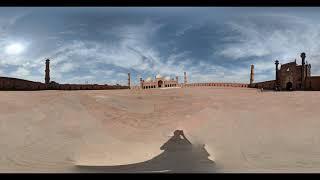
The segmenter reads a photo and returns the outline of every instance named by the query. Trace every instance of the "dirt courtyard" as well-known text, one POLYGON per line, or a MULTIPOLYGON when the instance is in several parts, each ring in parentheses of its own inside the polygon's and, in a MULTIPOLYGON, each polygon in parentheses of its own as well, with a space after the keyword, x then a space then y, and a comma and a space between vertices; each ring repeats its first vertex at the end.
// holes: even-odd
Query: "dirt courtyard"
MULTIPOLYGON (((215 172, 320 172, 320 92, 309 92, 259 92, 255 89, 224 87, 195 87, 189 88, 156 89, 140 91, 134 90, 63 91, 0 91, 0 172, 91 172, 77 167, 81 165, 88 166, 111 166, 124 165, 145 162, 156 157, 164 151, 159 149, 173 136, 173 132, 178 129, 183 130, 187 138, 194 144, 205 144, 205 150, 210 154, 209 159, 215 163, 215 172)), ((189 163, 178 160, 174 166, 182 166, 189 163)), ((161 171, 171 171, 164 166, 161 171)))

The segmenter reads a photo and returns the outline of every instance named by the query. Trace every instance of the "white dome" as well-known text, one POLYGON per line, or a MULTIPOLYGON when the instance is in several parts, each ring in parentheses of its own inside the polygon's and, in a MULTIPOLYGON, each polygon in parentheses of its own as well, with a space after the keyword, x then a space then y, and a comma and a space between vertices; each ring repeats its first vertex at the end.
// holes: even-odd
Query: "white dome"
POLYGON ((151 82, 152 80, 151 76, 150 78, 149 76, 146 80, 146 82, 151 82))
POLYGON ((159 74, 155 76, 157 77, 155 78, 161 78, 163 77, 159 74))
POLYGON ((168 76, 166 76, 165 79, 166 81, 170 81, 170 77, 168 76))

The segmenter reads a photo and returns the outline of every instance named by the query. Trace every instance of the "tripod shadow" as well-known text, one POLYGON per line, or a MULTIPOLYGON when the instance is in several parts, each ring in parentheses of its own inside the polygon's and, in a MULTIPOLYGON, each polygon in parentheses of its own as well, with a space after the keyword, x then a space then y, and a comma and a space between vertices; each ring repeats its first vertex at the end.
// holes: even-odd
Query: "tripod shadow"
POLYGON ((197 146, 192 144, 184 135, 183 131, 179 130, 176 130, 173 137, 172 137, 165 143, 160 147, 160 150, 165 150, 161 154, 147 161, 139 163, 125 165, 113 166, 77 166, 80 172, 84 172, 117 173, 141 173, 156 172, 179 173, 186 173, 215 172, 215 162, 207 158, 211 155, 205 150, 205 145, 201 145, 197 146))

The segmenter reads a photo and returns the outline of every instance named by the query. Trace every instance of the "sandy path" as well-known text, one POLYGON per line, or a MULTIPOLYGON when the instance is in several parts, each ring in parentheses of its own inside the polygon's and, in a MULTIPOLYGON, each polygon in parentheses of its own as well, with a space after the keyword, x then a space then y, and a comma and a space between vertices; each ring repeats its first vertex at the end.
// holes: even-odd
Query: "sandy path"
POLYGON ((206 145, 206 149, 221 172, 320 172, 320 112, 318 108, 320 104, 320 92, 270 92, 258 93, 255 89, 206 87, 202 88, 189 88, 158 90, 149 90, 142 92, 134 90, 94 91, 48 91, 26 92, 0 92, 0 172, 77 172, 82 171, 75 167, 76 164, 89 165, 116 165, 136 163, 150 160, 163 152, 159 148, 169 139, 175 129, 183 129, 189 139, 194 143, 202 142, 206 145))

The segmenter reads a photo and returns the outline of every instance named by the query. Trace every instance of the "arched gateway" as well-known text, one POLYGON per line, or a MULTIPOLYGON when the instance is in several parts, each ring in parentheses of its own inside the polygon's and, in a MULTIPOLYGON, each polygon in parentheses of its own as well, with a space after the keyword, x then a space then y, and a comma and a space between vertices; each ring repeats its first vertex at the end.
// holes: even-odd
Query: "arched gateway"
POLYGON ((292 82, 288 82, 286 85, 286 90, 292 90, 292 86, 293 86, 292 82))

